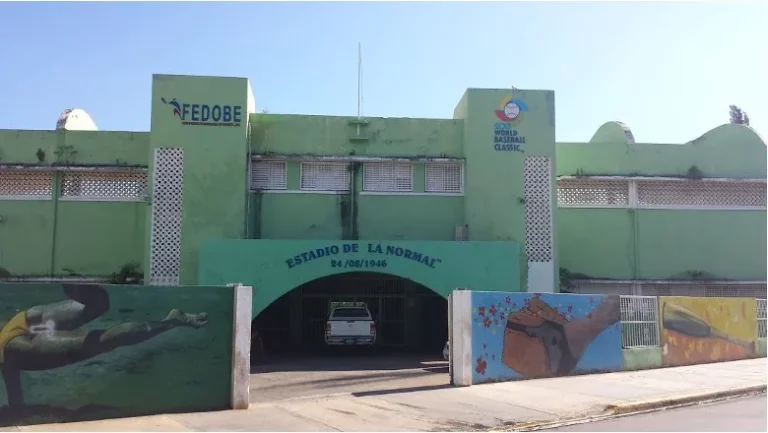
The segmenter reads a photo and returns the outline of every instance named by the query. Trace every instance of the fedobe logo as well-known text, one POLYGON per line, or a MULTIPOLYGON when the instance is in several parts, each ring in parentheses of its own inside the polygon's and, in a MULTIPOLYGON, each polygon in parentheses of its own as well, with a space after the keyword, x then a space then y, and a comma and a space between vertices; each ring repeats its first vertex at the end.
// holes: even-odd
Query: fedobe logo
POLYGON ((526 143, 525 137, 521 136, 515 128, 521 124, 524 118, 524 113, 528 111, 528 108, 524 101, 514 98, 510 96, 506 96, 501 100, 500 109, 494 111, 499 121, 494 123, 494 149, 497 151, 514 151, 519 152, 523 151, 522 145, 526 143))
POLYGON ((208 126, 240 126, 242 122, 242 106, 236 105, 214 105, 195 103, 192 104, 179 102, 175 97, 169 101, 161 97, 161 101, 172 108, 173 115, 181 120, 181 125, 208 126))

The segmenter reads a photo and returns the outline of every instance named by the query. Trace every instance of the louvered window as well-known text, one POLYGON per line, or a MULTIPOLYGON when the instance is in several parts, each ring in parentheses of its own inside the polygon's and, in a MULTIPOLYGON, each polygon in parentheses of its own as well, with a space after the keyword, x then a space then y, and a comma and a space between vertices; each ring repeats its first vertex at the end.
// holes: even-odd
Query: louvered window
POLYGON ((408 163, 386 162, 376 162, 374 163, 365 163, 363 177, 363 190, 370 192, 411 192, 413 189, 413 173, 412 164, 408 163))
POLYGON ((436 193, 459 194, 463 193, 463 168, 461 163, 430 163, 425 165, 425 191, 431 193, 436 193))
POLYGON ((251 190, 285 190, 287 187, 287 165, 286 161, 267 160, 252 160, 250 169, 251 173, 250 186, 251 190))

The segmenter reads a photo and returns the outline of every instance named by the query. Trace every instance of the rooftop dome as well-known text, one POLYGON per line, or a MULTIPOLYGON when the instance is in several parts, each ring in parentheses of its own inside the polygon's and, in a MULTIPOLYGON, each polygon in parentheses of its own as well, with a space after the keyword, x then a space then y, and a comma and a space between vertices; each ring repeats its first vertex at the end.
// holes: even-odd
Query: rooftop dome
POLYGON ((74 130, 97 131, 98 129, 88 113, 81 109, 75 108, 70 108, 63 111, 58 118, 56 125, 56 130, 66 130, 70 131, 74 130))

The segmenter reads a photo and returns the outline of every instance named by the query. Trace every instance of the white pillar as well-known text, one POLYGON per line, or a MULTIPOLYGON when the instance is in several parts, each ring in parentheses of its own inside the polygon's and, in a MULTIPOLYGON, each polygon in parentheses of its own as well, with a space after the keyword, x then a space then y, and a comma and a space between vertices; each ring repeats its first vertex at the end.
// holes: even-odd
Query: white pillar
POLYGON ((252 305, 252 287, 238 284, 233 284, 234 299, 233 324, 232 359, 231 388, 231 409, 248 409, 249 405, 250 375, 250 364, 252 305))
POLYGON ((472 384, 472 327, 471 316, 472 312, 471 291, 465 290, 454 290, 450 297, 451 321, 451 325, 449 331, 451 334, 449 338, 450 344, 450 361, 451 365, 449 370, 452 375, 452 384, 456 386, 468 386, 472 384))

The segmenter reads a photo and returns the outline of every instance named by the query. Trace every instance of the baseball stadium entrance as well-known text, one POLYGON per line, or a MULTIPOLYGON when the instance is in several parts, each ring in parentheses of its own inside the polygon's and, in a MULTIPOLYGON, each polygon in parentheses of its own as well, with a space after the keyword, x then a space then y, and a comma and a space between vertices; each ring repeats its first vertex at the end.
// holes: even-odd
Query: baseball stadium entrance
MULTIPOLYGON (((243 284, 253 286, 253 333, 251 355, 251 402, 256 403, 342 392, 357 393, 386 392, 397 389, 427 389, 449 385, 448 364, 441 353, 448 338, 447 297, 454 289, 462 287, 520 291, 519 246, 516 242, 428 241, 296 240, 244 239, 240 240, 212 240, 201 243, 199 284, 210 285, 243 284), (375 324, 375 343, 371 346, 346 344, 330 347, 325 340, 326 326, 333 306, 366 305, 375 324)), ((339 326, 358 326, 344 319, 339 326)))

